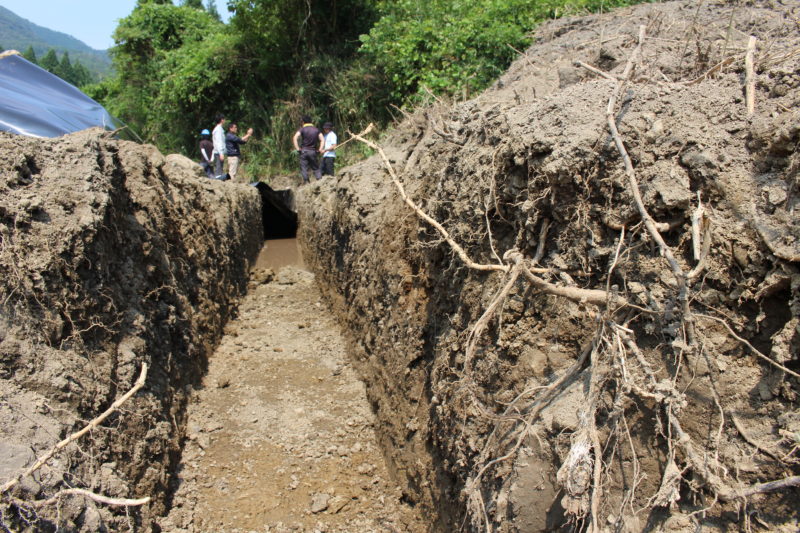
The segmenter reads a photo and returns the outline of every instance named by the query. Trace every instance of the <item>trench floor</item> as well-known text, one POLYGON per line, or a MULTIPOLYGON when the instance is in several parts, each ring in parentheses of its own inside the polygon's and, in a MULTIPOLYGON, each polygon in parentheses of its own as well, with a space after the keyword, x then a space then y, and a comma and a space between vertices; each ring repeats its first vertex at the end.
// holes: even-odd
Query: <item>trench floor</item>
POLYGON ((222 342, 210 360, 208 373, 189 406, 188 438, 179 473, 179 484, 170 514, 160 522, 164 532, 422 532, 428 528, 412 508, 403 503, 400 489, 392 482, 375 438, 375 419, 366 400, 365 387, 347 361, 346 346, 313 281, 313 275, 297 266, 284 266, 271 282, 256 284, 251 280, 251 289, 239 308, 239 317, 228 325, 222 342))

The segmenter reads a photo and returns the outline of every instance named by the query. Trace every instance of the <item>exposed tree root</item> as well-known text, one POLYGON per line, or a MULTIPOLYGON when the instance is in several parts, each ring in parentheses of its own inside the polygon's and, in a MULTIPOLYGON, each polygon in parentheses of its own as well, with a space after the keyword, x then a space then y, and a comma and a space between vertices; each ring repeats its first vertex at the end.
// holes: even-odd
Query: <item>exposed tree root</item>
MULTIPOLYGON (((93 429, 97 428, 103 421, 116 411, 129 399, 144 386, 147 374, 147 365, 143 364, 140 374, 132 388, 116 400, 111 406, 81 429, 65 438, 36 460, 32 466, 10 479, 0 487, 0 494, 5 494, 17 485, 23 479, 37 471, 43 466, 57 453, 71 443, 76 441, 93 429)), ((134 500, 109 498, 83 489, 73 488, 61 491, 49 499, 40 501, 22 502, 27 505, 40 506, 48 505, 57 501, 63 496, 74 495, 81 495, 87 497, 99 503, 105 503, 110 505, 129 506, 140 506, 149 502, 149 497, 134 500)))
POLYGON ((136 499, 113 498, 98 494, 84 489, 76 488, 61 490, 53 496, 45 500, 39 500, 31 502, 21 502, 24 506, 25 504, 40 507, 57 503, 63 498, 69 496, 80 496, 88 498, 97 503, 112 506, 134 507, 144 505, 150 502, 151 498, 147 497, 136 499))
MULTIPOLYGON (((372 129, 351 136, 377 151, 402 199, 420 219, 433 227, 469 270, 504 273, 491 300, 467 333, 462 367, 451 369, 459 401, 465 398, 464 419, 476 416, 494 425, 477 456, 471 458, 463 495, 467 503, 466 521, 474 528, 492 531, 500 518, 492 516, 492 501, 486 499, 490 476, 501 464, 514 459, 530 437, 543 410, 576 378, 588 380, 579 419, 556 477, 563 491, 562 505, 570 518, 582 528, 600 533, 609 503, 603 500, 611 492, 612 462, 629 452, 633 483, 627 488, 620 507, 629 506, 634 515, 633 499, 664 507, 677 504, 685 487, 697 494, 711 494, 714 502, 738 502, 754 495, 800 486, 800 475, 746 486, 733 482, 719 454, 731 422, 747 442, 778 461, 781 455, 750 439, 717 391, 719 370, 715 370, 703 339, 698 340, 694 322, 699 319, 716 321, 764 362, 795 378, 800 375, 757 350, 720 318, 692 313, 692 285, 708 267, 712 246, 711 209, 699 200, 691 219, 691 235, 685 234, 673 250, 661 234, 686 224, 687 215, 672 224, 656 222, 645 204, 634 164, 619 130, 619 101, 640 60, 646 34, 644 25, 621 75, 615 76, 579 61, 575 64, 613 83, 605 112, 608 131, 624 168, 625 191, 631 195, 636 214, 647 233, 637 237, 654 244, 652 253, 664 258, 672 275, 665 283, 668 289, 643 307, 633 305, 634 299, 620 293, 616 280, 625 279, 625 255, 630 253, 633 236, 626 241, 626 223, 616 227, 622 232, 602 283, 579 288, 567 276, 565 284, 552 283, 562 272, 542 262, 551 220, 540 213, 526 221, 527 242, 532 243, 531 232, 541 223, 533 259, 514 248, 496 251, 488 213, 485 217, 493 263, 477 263, 444 227, 409 198, 395 170, 379 145, 363 137, 372 129), (592 341, 584 347, 572 365, 549 384, 543 379, 525 387, 511 401, 488 398, 478 383, 479 356, 492 356, 491 347, 482 352, 480 343, 512 294, 523 282, 546 294, 597 307, 587 312, 597 324, 592 341), (655 412, 654 435, 666 451, 660 483, 650 494, 636 495, 642 478, 635 445, 626 421, 626 406, 639 401, 655 412), (699 377, 709 389, 710 418, 714 424, 706 440, 683 418, 693 435, 684 429, 680 415, 690 402, 680 373, 693 363, 708 363, 709 372, 699 377), (662 328, 656 349, 636 335, 629 326, 643 314, 670 325, 662 328), (647 361, 657 351, 674 357, 663 363, 647 361), (601 427, 602 439, 598 427, 604 415, 614 423, 601 427)), ((729 56, 686 85, 694 84, 733 62, 729 56)), ((496 213, 501 214, 492 176, 491 193, 496 213)), ((448 140, 449 133, 434 128, 435 134, 448 140)), ((752 64, 752 49, 747 52, 752 64)))

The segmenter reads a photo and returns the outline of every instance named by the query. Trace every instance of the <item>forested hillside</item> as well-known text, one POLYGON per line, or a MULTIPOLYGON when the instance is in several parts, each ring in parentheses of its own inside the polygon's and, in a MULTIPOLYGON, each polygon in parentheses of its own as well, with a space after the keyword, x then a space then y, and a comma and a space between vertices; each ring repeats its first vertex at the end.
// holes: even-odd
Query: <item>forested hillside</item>
POLYGON ((71 64, 80 64, 84 66, 91 80, 97 80, 108 76, 111 72, 111 61, 106 51, 95 50, 79 40, 69 35, 42 27, 20 17, 4 7, 0 6, 0 44, 5 49, 15 49, 21 52, 27 51, 26 58, 30 60, 31 56, 42 59, 52 50, 55 61, 63 61, 63 55, 67 53, 71 64))
POLYGON ((232 16, 228 24, 220 22, 214 1, 182 0, 178 6, 167 0, 140 0, 132 13, 121 21, 114 34, 116 45, 110 50, 117 75, 88 91, 146 140, 162 149, 194 156, 197 132, 212 125, 212 117, 219 111, 257 132, 248 149, 247 163, 252 174, 261 175, 293 166, 289 140, 302 113, 311 114, 315 121, 332 120, 341 133, 374 122, 384 125, 401 114, 403 108, 437 97, 463 99, 487 87, 531 41, 531 30, 543 20, 633 3, 629 0, 486 0, 476 3, 453 0, 340 0, 332 3, 319 0, 229 0, 226 5, 232 16))

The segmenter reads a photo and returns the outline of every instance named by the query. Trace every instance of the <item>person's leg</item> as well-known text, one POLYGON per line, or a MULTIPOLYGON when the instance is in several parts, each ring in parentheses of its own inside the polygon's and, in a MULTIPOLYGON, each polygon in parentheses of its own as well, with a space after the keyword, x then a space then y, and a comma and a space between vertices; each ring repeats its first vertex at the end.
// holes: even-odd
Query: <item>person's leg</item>
POLYGON ((233 181, 234 183, 238 183, 237 176, 239 165, 239 157, 235 156, 230 156, 226 159, 228 159, 228 169, 229 167, 228 173, 233 181))
POLYGON ((206 162, 208 161, 203 161, 201 164, 208 178, 212 179, 216 178, 215 177, 211 164, 212 163, 206 162))
POLYGON ((219 176, 223 174, 223 162, 220 158, 219 154, 215 154, 214 157, 215 170, 216 176, 219 176))
POLYGON ((308 154, 311 152, 305 151, 301 151, 299 155, 300 172, 302 179, 302 183, 309 183, 308 172, 309 165, 308 154))
POLYGON ((313 152, 310 152, 311 156, 311 168, 314 172, 317 181, 321 179, 321 170, 317 153, 313 152))
POLYGON ((334 176, 334 162, 335 158, 331 157, 323 157, 322 160, 321 171, 322 175, 327 175, 334 176))

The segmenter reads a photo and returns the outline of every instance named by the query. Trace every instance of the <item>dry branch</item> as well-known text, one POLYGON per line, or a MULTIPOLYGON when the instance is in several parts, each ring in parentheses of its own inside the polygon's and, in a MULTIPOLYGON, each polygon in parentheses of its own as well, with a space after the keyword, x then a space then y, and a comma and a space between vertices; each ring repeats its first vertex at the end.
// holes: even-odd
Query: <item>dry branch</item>
POLYGON ((724 501, 728 501, 735 499, 743 499, 756 494, 771 492, 791 487, 800 487, 800 476, 791 476, 784 479, 761 483, 739 489, 734 489, 731 494, 726 495, 730 500, 725 500, 722 494, 721 497, 724 501))
POLYGON ((589 65, 582 61, 576 61, 574 65, 582 67, 597 75, 617 83, 618 79, 612 75, 606 72, 589 65))
POLYGON ((538 240, 537 249, 533 259, 533 264, 538 264, 544 256, 546 240, 550 224, 550 219, 546 218, 542 221, 538 240))
POLYGON ((570 287, 555 285, 537 276, 527 267, 522 265, 522 271, 530 282, 536 287, 548 293, 566 298, 578 303, 590 303, 601 307, 605 306, 609 303, 615 305, 626 305, 627 301, 622 297, 616 294, 612 299, 606 291, 598 289, 585 289, 578 287, 570 287))
MULTIPOLYGON (((388 172, 403 201, 423 220, 434 227, 466 265, 470 268, 476 270, 489 271, 510 272, 511 266, 502 264, 482 264, 474 262, 441 224, 421 209, 417 205, 407 194, 386 154, 378 144, 364 138, 372 129, 372 123, 363 132, 350 134, 353 139, 357 139, 379 153, 388 172)), ((509 251, 504 258, 513 260, 515 264, 519 265, 522 271, 531 283, 538 288, 552 294, 566 298, 575 302, 585 302, 604 307, 609 301, 608 292, 595 289, 584 289, 577 287, 565 287, 553 284, 535 275, 534 271, 547 272, 547 269, 534 269, 524 265, 522 253, 509 251)), ((624 298, 618 297, 613 303, 623 304, 627 303, 624 298)), ((546 225, 541 236, 546 236, 546 225)))
POLYGON ((732 63, 735 58, 734 56, 730 56, 719 62, 697 78, 687 81, 683 82, 683 84, 688 86, 696 84, 700 82, 729 64, 732 63))
POLYGON ((698 205, 691 217, 692 239, 694 260, 699 262, 701 260, 702 246, 701 228, 702 226, 704 214, 704 209, 699 190, 697 193, 698 205))
POLYGON ((728 502, 743 499, 758 494, 776 491, 782 489, 800 486, 800 476, 793 476, 778 480, 737 488, 730 487, 716 474, 710 471, 706 464, 706 460, 695 451, 690 437, 683 430, 674 413, 670 413, 670 425, 693 470, 702 477, 721 501, 728 502))
POLYGON ((745 429, 734 414, 729 412, 728 414, 734 425, 739 433, 746 442, 760 451, 779 461, 783 461, 779 454, 775 453, 748 435, 745 429))
POLYGON ((697 264, 687 275, 687 280, 692 281, 705 269, 705 265, 710 252, 712 238, 711 223, 710 219, 706 218, 701 225, 704 226, 704 232, 702 238, 702 245, 699 256, 699 260, 697 264))
POLYGON ((615 114, 616 102, 621 92, 625 82, 630 76, 639 54, 645 37, 645 26, 640 26, 637 46, 630 57, 621 78, 616 81, 616 85, 608 102, 606 115, 609 128, 618 151, 622 157, 631 192, 634 197, 637 209, 648 231, 667 260, 682 289, 685 287, 685 274, 670 249, 661 236, 655 221, 647 210, 642 199, 635 171, 632 162, 616 125, 615 114))
POLYGON ((511 271, 507 281, 500 291, 496 295, 490 304, 472 328, 469 334, 466 345, 464 366, 465 372, 468 376, 471 372, 471 363, 477 347, 477 343, 485 329, 512 289, 517 280, 521 270, 517 267, 511 271))
POLYGON ((115 401, 109 408, 100 415, 91 421, 81 430, 72 434, 57 444, 50 450, 42 456, 29 468, 8 481, 0 488, 0 493, 5 493, 18 484, 24 478, 30 475, 48 462, 56 453, 98 426, 139 390, 144 385, 147 373, 147 364, 143 364, 141 372, 139 377, 132 388, 126 393, 115 401))
POLYGON ((756 37, 751 35, 748 40, 747 49, 745 57, 745 92, 747 111, 747 115, 749 116, 753 115, 755 108, 755 80, 754 57, 757 39, 756 37))

